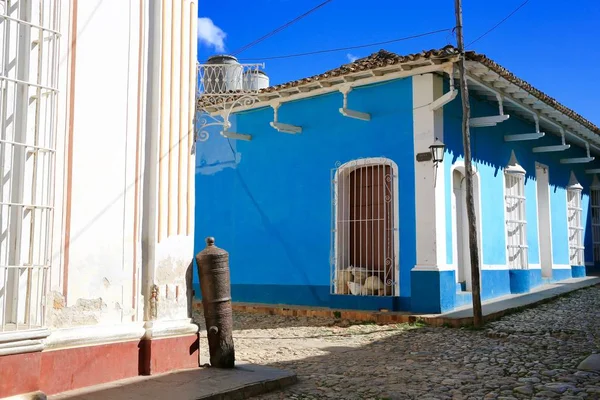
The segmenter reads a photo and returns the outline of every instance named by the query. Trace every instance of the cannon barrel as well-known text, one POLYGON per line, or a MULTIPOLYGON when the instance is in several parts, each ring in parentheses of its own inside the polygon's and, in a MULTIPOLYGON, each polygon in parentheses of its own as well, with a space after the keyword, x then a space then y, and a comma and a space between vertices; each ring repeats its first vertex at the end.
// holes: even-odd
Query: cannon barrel
POLYGON ((209 236, 206 240, 207 247, 196 255, 196 259, 202 295, 202 302, 207 331, 211 366, 219 368, 234 368, 235 360, 235 355, 232 331, 233 327, 229 263, 229 256, 228 252, 215 246, 215 239, 209 236))

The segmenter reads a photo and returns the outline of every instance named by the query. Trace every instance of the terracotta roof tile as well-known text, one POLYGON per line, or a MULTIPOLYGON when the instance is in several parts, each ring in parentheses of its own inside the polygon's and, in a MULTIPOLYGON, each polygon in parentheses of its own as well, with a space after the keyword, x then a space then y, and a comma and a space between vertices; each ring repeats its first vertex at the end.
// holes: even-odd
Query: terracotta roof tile
POLYGON ((429 59, 443 60, 445 58, 449 58, 458 55, 458 51, 453 46, 446 46, 446 47, 403 56, 385 50, 381 50, 366 57, 358 59, 351 63, 346 64, 321 74, 278 85, 272 86, 261 90, 262 93, 268 92, 272 92, 334 77, 348 75, 353 73, 375 69, 393 65, 422 60, 429 59))
MULTIPOLYGON (((336 77, 398 64, 402 64, 424 60, 429 60, 442 62, 455 57, 460 53, 454 46, 449 45, 439 49, 434 49, 406 55, 399 55, 382 49, 377 52, 321 74, 261 89, 258 93, 267 93, 304 85, 336 77)), ((578 122, 595 133, 600 135, 600 129, 588 120, 531 85, 484 55, 469 50, 465 55, 467 60, 479 62, 503 78, 567 116, 578 122)), ((199 101, 199 106, 206 106, 211 103, 206 98, 199 101)))

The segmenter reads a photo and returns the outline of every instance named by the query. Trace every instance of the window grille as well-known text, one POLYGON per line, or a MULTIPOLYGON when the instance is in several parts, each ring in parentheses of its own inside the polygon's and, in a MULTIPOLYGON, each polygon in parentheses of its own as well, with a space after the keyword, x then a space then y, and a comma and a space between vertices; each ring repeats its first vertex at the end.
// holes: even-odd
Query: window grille
POLYGON ((591 188, 591 221, 592 227, 593 249, 593 258, 594 262, 600 262, 600 188, 591 188))
POLYGON ((376 296, 398 296, 398 254, 397 175, 394 162, 384 158, 354 160, 332 170, 332 232, 331 255, 331 293, 376 296))
POLYGON ((526 223, 525 204, 524 185, 525 175, 520 173, 505 172, 505 198, 506 218, 507 240, 507 247, 509 268, 514 269, 528 269, 528 247, 526 244, 526 223))
POLYGON ((581 189, 571 188, 567 190, 568 225, 569 233, 570 264, 579 266, 583 265, 584 260, 583 253, 584 249, 583 242, 582 212, 581 203, 581 189))
POLYGON ((44 325, 45 295, 48 286, 52 239, 54 165, 55 161, 57 82, 58 83, 60 0, 0 0, 0 168, 2 179, 0 193, 0 332, 37 328, 44 325))

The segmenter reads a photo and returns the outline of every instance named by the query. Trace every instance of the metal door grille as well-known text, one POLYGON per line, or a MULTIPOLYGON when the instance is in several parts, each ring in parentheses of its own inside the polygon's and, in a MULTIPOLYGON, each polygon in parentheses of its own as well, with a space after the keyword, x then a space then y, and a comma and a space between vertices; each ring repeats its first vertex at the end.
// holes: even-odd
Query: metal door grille
POLYGON ((514 269, 528 269, 528 247, 526 244, 526 221, 525 206, 524 183, 525 178, 524 174, 516 173, 505 173, 505 196, 506 218, 507 240, 507 247, 509 268, 514 269))
POLYGON ((584 248, 583 243, 583 230, 581 218, 582 218, 581 197, 581 190, 575 189, 568 189, 567 193, 568 203, 568 221, 569 237, 570 259, 570 264, 573 265, 582 266, 584 258, 583 255, 584 248))
POLYGON ((36 328, 44 325, 45 296, 51 259, 53 204, 54 193, 53 189, 55 162, 56 112, 58 72, 60 4, 59 0, 0 0, 0 168, 2 179, 0 193, 0 332, 36 328))
POLYGON ((591 215, 593 246, 593 258, 594 262, 600 262, 600 189, 591 189, 591 215))
POLYGON ((393 163, 388 159, 378 158, 352 161, 332 170, 331 182, 332 202, 331 273, 331 293, 377 296, 398 296, 398 232, 396 202, 396 176, 393 163))

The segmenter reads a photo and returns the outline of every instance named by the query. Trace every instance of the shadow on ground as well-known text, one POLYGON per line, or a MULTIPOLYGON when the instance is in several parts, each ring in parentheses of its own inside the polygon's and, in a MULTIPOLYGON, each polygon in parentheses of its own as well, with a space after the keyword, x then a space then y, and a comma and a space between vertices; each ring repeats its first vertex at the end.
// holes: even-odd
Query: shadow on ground
POLYGON ((591 353, 600 349, 600 287, 580 291, 489 324, 482 330, 439 328, 398 325, 383 327, 371 325, 334 326, 332 320, 317 318, 295 318, 237 313, 234 324, 237 359, 296 371, 300 382, 285 391, 259 397, 263 399, 291 398, 320 399, 464 399, 529 398, 546 399, 557 398, 600 399, 600 375, 576 370, 578 364, 591 353))

